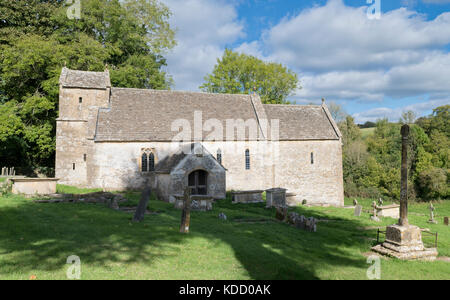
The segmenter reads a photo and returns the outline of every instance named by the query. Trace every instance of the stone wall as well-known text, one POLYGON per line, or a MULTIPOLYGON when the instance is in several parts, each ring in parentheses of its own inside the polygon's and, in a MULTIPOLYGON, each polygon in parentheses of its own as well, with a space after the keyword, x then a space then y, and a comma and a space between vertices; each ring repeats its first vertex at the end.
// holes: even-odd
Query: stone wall
MULTIPOLYGON (((201 144, 216 157, 217 150, 221 148, 223 165, 226 169, 226 182, 227 190, 255 190, 277 187, 286 188, 288 193, 296 193, 295 199, 299 204, 304 198, 310 204, 329 204, 343 207, 342 149, 341 142, 337 141, 284 141, 271 145, 261 142, 205 142, 201 144), (245 169, 245 149, 250 149, 250 170, 245 169), (314 163, 311 165, 311 153, 314 153, 314 163)), ((154 148, 156 152, 156 163, 177 151, 178 147, 172 143, 95 143, 94 165, 87 171, 97 175, 89 181, 89 187, 100 187, 111 190, 134 188, 140 188, 149 175, 139 172, 139 161, 142 148, 154 148)), ((167 182, 161 179, 162 184, 167 187, 167 182)), ((152 183, 156 187, 158 179, 152 183)))
POLYGON ((56 138, 56 152, 55 173, 56 177, 60 178, 60 183, 78 186, 88 186, 92 180, 96 176, 96 172, 91 172, 95 163, 92 159, 94 142, 93 142, 98 111, 99 107, 108 107, 110 89, 90 89, 68 88, 60 88, 59 111, 59 118, 57 119, 56 138), (80 104, 79 97, 83 98, 80 104))

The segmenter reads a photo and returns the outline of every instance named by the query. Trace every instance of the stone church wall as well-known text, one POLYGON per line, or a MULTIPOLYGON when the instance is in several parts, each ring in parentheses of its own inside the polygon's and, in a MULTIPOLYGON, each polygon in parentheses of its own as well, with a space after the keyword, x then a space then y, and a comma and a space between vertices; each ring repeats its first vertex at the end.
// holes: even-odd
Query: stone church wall
MULTIPOLYGON (((262 142, 205 142, 201 144, 216 158, 217 149, 221 149, 223 165, 226 169, 226 184, 227 190, 243 190, 266 189, 274 187, 282 187, 288 189, 288 193, 296 193, 295 200, 300 203, 304 200, 311 204, 329 204, 337 206, 343 206, 342 154, 340 141, 282 141, 275 146, 266 144, 262 142), (245 149, 250 149, 250 170, 245 169, 245 149), (315 162, 311 163, 311 153, 315 162)), ((156 163, 175 152, 178 148, 172 143, 95 143, 95 153, 93 157, 94 162, 93 167, 88 171, 97 174, 88 185, 92 187, 100 187, 110 190, 140 188, 150 176, 139 171, 139 161, 142 148, 155 148, 156 156, 156 163)), ((168 179, 158 175, 157 177, 150 180, 154 188, 159 185, 166 190, 169 186, 168 179)))

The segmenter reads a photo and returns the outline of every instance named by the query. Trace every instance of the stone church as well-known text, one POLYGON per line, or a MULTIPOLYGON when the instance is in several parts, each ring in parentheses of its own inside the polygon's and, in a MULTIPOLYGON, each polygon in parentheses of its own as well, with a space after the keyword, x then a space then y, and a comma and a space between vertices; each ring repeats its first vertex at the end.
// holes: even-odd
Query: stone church
POLYGON ((342 206, 344 202, 342 160, 342 136, 325 103, 321 105, 267 105, 262 103, 258 95, 239 95, 176 91, 121 88, 111 87, 109 72, 87 72, 63 68, 60 79, 59 117, 57 121, 55 173, 61 184, 117 191, 129 189, 138 189, 149 184, 161 200, 172 202, 174 197, 181 195, 186 187, 190 187, 193 194, 208 195, 216 199, 224 199, 227 191, 262 190, 279 187, 285 188, 295 204, 305 200, 310 204, 342 206))

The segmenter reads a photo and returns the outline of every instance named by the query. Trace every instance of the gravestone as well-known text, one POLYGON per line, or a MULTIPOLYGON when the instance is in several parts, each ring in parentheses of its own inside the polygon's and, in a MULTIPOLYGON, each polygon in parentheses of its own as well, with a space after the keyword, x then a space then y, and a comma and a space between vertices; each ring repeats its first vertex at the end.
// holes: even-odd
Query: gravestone
POLYGON ((444 217, 444 225, 449 226, 449 217, 444 217))
POLYGON ((301 216, 295 219, 294 227, 295 226, 297 228, 301 229, 305 229, 306 221, 306 220, 305 216, 301 215, 301 216))
POLYGON ((147 208, 151 193, 151 190, 148 186, 147 189, 146 187, 142 193, 140 201, 133 217, 133 222, 142 222, 144 218, 147 208))
POLYGON ((220 213, 219 215, 219 219, 223 220, 227 220, 227 216, 223 213, 220 213))
POLYGON ((184 194, 184 202, 182 214, 181 219, 180 232, 183 233, 189 233, 190 223, 190 215, 191 205, 190 188, 186 188, 184 194))
POLYGON ((353 201, 353 205, 356 206, 358 205, 358 203, 357 199, 354 199, 353 201))
POLYGON ((285 207, 277 207, 276 210, 276 219, 281 220, 279 221, 283 221, 286 220, 287 216, 287 208, 285 207))
POLYGON ((435 224, 437 224, 437 222, 434 217, 434 213, 435 209, 432 203, 430 203, 430 208, 429 206, 430 212, 430 220, 429 218, 428 223, 435 224))
POLYGON ((371 217, 371 220, 378 222, 380 221, 380 220, 377 215, 377 211, 378 211, 376 202, 374 200, 372 204, 373 212, 373 213, 371 217))
POLYGON ((293 212, 289 214, 288 219, 288 223, 294 225, 295 225, 296 221, 300 216, 297 213, 293 212))
POLYGON ((354 216, 360 217, 362 212, 362 206, 360 205, 356 205, 354 213, 354 216))

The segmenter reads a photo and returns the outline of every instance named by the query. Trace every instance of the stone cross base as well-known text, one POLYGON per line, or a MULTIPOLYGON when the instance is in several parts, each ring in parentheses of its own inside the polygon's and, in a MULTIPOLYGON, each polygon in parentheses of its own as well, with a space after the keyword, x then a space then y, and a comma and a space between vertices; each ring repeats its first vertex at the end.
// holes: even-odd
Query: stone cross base
POLYGON ((372 247, 372 251, 388 256, 404 260, 413 260, 417 259, 422 260, 435 260, 438 254, 437 249, 433 248, 425 248, 422 241, 421 231, 419 227, 411 225, 405 226, 393 225, 387 227, 386 234, 386 238, 385 243, 372 247))

